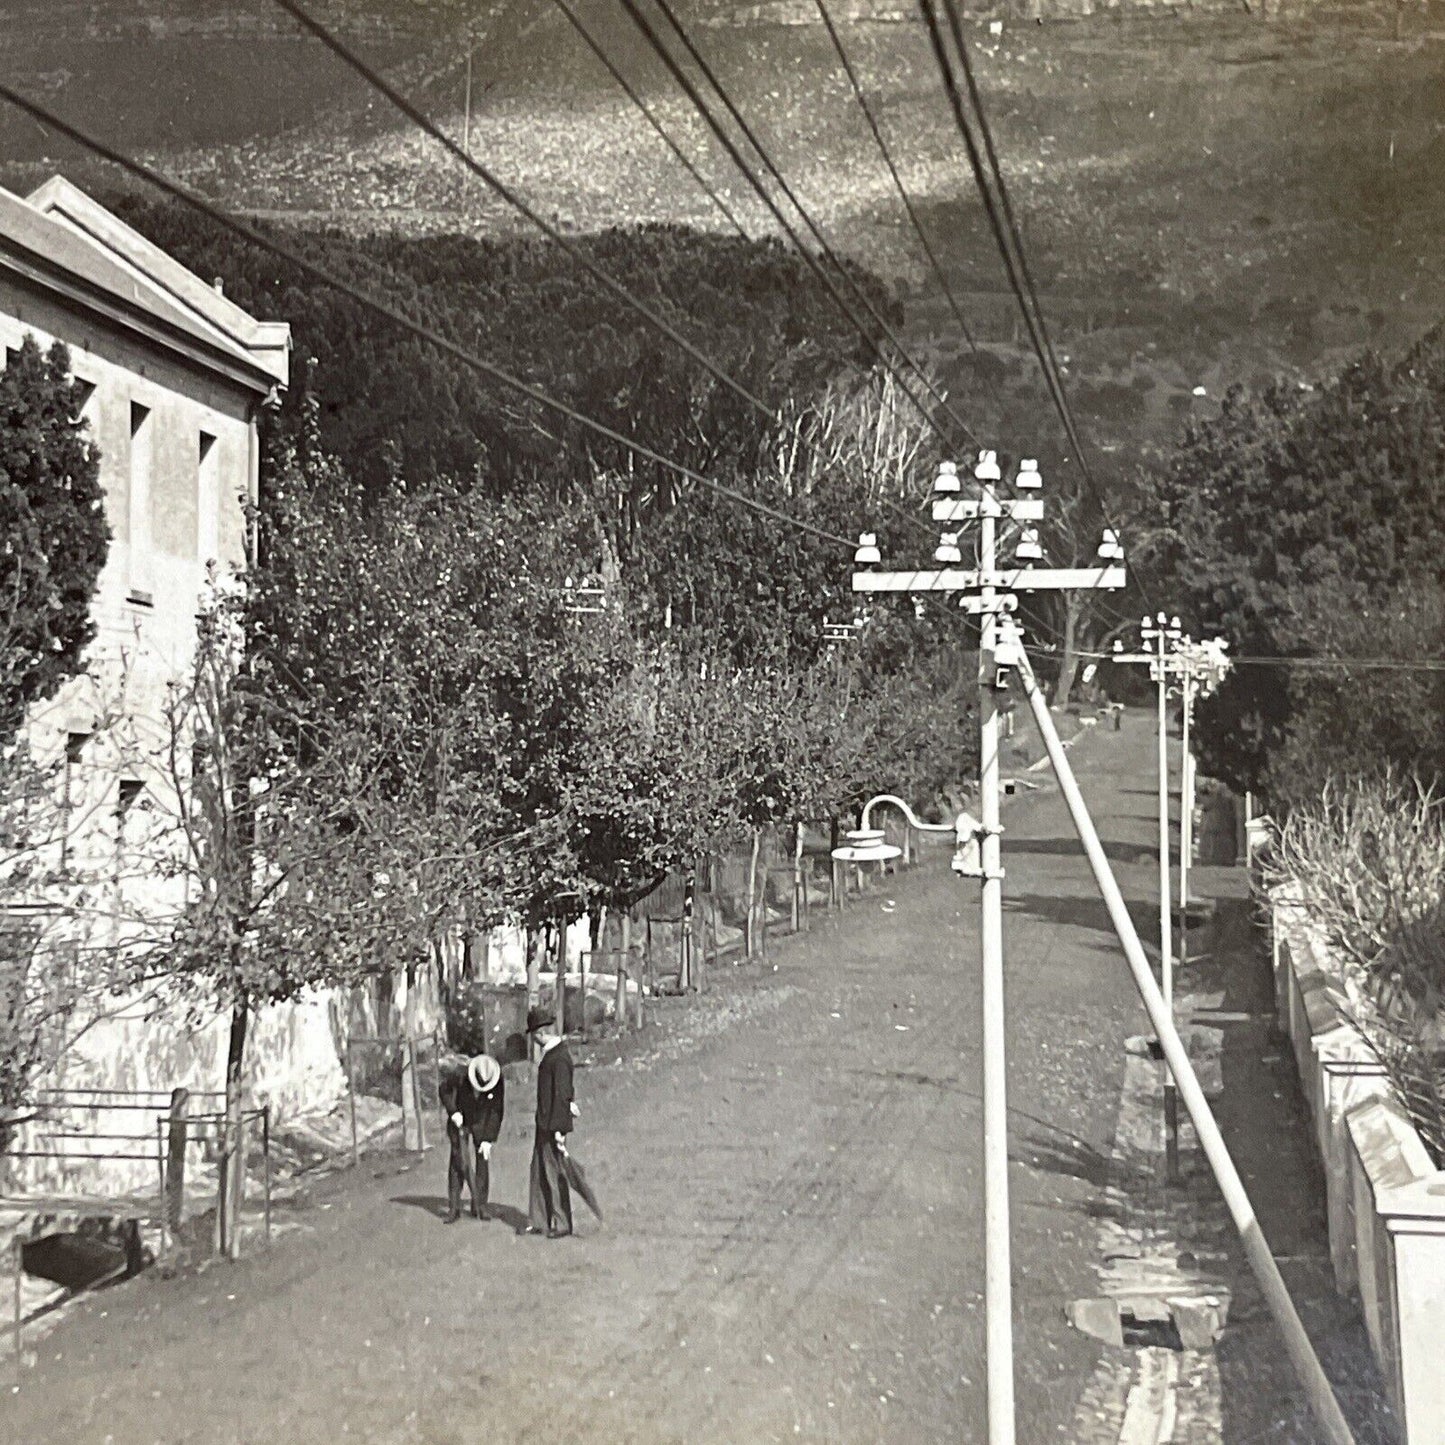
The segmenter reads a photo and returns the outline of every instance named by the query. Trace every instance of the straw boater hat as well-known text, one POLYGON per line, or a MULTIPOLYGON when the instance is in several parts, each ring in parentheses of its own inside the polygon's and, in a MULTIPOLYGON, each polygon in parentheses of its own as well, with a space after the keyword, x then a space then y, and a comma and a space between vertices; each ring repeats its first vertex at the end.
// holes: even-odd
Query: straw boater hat
POLYGON ((468 1078, 473 1088, 480 1093, 489 1093, 496 1085, 501 1075, 500 1067, 497 1061, 487 1054, 479 1054, 469 1061, 467 1067, 468 1078))

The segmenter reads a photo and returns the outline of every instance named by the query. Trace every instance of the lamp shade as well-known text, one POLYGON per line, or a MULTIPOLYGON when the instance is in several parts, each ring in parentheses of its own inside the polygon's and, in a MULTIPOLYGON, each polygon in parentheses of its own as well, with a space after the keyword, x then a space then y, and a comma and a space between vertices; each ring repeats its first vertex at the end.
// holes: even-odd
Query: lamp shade
POLYGON ((831 856, 837 861, 854 863, 883 862, 900 857, 903 849, 886 841, 884 830, 879 829, 861 829, 845 832, 846 842, 833 850, 831 856))

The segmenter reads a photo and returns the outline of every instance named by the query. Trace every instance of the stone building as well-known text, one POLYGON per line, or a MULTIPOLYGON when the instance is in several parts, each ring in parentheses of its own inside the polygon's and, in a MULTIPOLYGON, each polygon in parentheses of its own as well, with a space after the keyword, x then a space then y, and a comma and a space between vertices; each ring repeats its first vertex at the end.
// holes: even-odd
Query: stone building
MULTIPOLYGON (((55 844, 63 882, 8 900, 8 923, 52 944, 58 935, 80 976, 76 1012, 55 1081, 68 1086, 152 1089, 217 1087, 223 1024, 195 1020, 180 1003, 157 996, 108 998, 85 986, 109 956, 143 949, 147 919, 173 916, 191 885, 185 870, 166 866, 164 837, 175 826, 178 770, 167 766, 169 701, 194 662, 198 604, 210 581, 246 560, 246 502, 258 496, 260 413, 288 384, 291 338, 285 323, 258 321, 69 182, 56 176, 24 199, 0 189, 0 346, 10 353, 30 334, 46 350, 56 339, 68 346, 73 374, 88 391, 83 410, 101 454, 100 471, 112 540, 93 606, 98 630, 83 673, 33 712, 27 731, 32 752, 54 766, 62 821, 55 844)), ((339 1070, 323 1010, 278 1012, 272 1049, 258 1038, 258 1054, 294 1082, 305 1103, 339 1088, 339 1070)))

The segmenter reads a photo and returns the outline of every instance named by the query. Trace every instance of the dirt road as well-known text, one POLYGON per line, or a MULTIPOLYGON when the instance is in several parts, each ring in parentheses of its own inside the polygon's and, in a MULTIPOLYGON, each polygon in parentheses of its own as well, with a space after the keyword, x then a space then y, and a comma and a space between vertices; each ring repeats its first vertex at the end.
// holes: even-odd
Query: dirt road
MULTIPOLYGON (((579 1070, 582 1119, 576 1143, 610 1212, 605 1229, 583 1219, 581 1237, 551 1242, 514 1233, 525 1198, 530 1100, 515 1098, 494 1169, 494 1199, 511 1207, 506 1220, 442 1225, 445 1160, 434 1153, 411 1174, 352 1177, 267 1255, 173 1281, 149 1280, 95 1298, 45 1340, 37 1366, 0 1407, 0 1436, 10 1441, 146 1445, 156 1442, 377 1441, 456 1445, 492 1437, 610 1442, 919 1441, 982 1439, 984 1417, 976 892, 939 867, 916 872, 853 907, 836 926, 779 948, 772 1004, 685 1056, 642 1070, 579 1070)), ((1050 789, 1010 805, 1006 838, 1017 1367, 1021 1442, 1073 1440, 1075 1403, 1095 1361, 1095 1346, 1065 1325, 1062 1305, 1093 1283, 1095 1229, 1126 1037, 1141 1018, 1058 797, 1050 789)), ((1148 912, 1150 817, 1148 727, 1132 724, 1122 735, 1087 735, 1075 752, 1126 890, 1148 912)))

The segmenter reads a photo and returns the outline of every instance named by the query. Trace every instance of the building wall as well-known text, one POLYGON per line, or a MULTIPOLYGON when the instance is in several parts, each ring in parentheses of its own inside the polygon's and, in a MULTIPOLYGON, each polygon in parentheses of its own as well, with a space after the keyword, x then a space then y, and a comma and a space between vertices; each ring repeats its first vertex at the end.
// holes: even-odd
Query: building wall
MULTIPOLYGON (((171 780, 167 702, 190 673, 196 642, 196 615, 211 561, 233 568, 245 560, 245 500, 256 497, 258 457, 254 418, 262 396, 7 275, 0 275, 0 346, 15 350, 29 333, 45 350, 58 338, 69 348, 73 374, 93 388, 83 410, 97 445, 112 541, 93 605, 98 630, 84 671, 34 712, 28 727, 30 746, 41 762, 55 762, 67 802, 66 859, 79 883, 35 896, 35 914, 51 940, 68 937, 81 979, 96 978, 114 946, 143 941, 183 906, 190 886, 176 832, 177 794, 171 780), (118 809, 125 785, 140 785, 138 800, 122 817, 118 809)), ((61 1068, 42 1082, 52 1087, 216 1089, 224 1082, 226 1019, 172 993, 137 992, 114 997, 99 987, 81 991, 61 1068)), ((307 999, 257 1019, 249 1072, 258 1092, 288 1114, 333 1104, 343 1083, 324 999, 307 999)), ((19 1172, 30 1185, 116 1187, 116 1169, 29 1161, 19 1172)), ((183 775, 190 751, 177 748, 183 775)))

